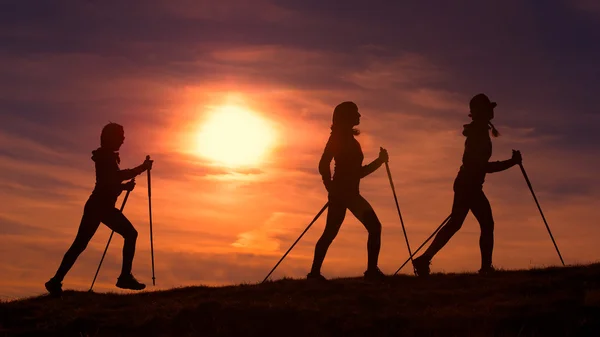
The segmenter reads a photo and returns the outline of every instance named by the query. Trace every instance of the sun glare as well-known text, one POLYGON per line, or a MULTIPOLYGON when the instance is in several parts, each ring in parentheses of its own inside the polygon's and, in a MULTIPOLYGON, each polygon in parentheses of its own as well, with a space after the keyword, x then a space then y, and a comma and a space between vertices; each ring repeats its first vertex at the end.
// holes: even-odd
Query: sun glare
POLYGON ((198 154, 217 163, 233 167, 250 167, 259 165, 264 161, 275 143, 276 137, 275 129, 270 122, 258 114, 242 107, 227 105, 218 108, 210 112, 206 121, 202 124, 197 136, 197 150, 198 154))

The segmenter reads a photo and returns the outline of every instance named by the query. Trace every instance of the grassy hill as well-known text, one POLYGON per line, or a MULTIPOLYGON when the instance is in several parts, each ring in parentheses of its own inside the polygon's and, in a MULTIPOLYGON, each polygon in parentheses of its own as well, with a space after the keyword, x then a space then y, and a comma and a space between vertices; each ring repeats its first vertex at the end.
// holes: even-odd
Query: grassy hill
POLYGON ((438 274, 424 280, 409 276, 397 276, 380 283, 368 283, 359 278, 337 279, 325 284, 289 279, 262 284, 221 287, 190 287, 158 292, 148 292, 130 295, 102 294, 67 291, 61 299, 44 296, 17 301, 0 303, 0 336, 305 336, 600 336, 600 263, 588 266, 500 272, 492 276, 481 276, 473 274, 438 274))

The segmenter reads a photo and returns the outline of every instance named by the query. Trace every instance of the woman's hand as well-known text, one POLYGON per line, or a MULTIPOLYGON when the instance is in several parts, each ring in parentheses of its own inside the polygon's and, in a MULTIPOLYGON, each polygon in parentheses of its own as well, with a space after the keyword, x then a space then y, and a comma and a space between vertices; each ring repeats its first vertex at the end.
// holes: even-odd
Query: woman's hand
POLYGON ((149 157, 142 163, 141 167, 142 166, 144 170, 145 171, 152 169, 153 164, 153 160, 150 160, 149 157))
POLYGON ((332 180, 323 180, 323 183, 328 193, 332 192, 330 191, 332 183, 332 180))
POLYGON ((135 187, 136 184, 134 179, 132 179, 132 180, 126 183, 122 184, 122 186, 123 190, 130 191, 132 191, 135 187))
POLYGON ((519 150, 513 150, 512 156, 511 160, 516 164, 514 165, 520 165, 522 162, 522 156, 519 150))
POLYGON ((379 158, 378 158, 381 162, 385 163, 389 161, 389 156, 387 150, 382 147, 380 147, 380 149, 379 158))

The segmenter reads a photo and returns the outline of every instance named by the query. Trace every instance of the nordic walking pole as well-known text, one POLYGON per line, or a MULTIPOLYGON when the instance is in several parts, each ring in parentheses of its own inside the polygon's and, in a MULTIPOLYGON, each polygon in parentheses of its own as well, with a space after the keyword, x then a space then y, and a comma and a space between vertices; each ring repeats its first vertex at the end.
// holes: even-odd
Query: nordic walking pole
POLYGON ((552 234, 549 226, 546 220, 535 194, 530 181, 524 168, 522 163, 519 164, 519 165, 528 186, 532 194, 544 222, 552 241, 560 259, 563 266, 565 266, 565 264, 559 249, 555 240, 552 234))
MULTIPOLYGON (((405 227, 399 206, 399 205, 391 173, 388 162, 386 160, 385 165, 390 184, 393 194, 395 200, 396 206, 402 227, 403 231, 406 241, 409 254, 409 258, 412 263, 412 257, 413 255, 410 246, 405 227)), ((416 272, 415 270, 415 274, 416 276, 416 272)))
POLYGON ((285 258, 288 254, 290 252, 303 236, 309 229, 317 220, 320 216, 326 209, 329 205, 328 201, 317 214, 312 221, 288 250, 279 261, 268 274, 261 283, 267 282, 266 281, 279 265, 285 258))
MULTIPOLYGON (((106 246, 100 262, 96 272, 92 283, 90 287, 89 292, 93 292, 92 291, 94 285, 100 269, 108 249, 109 245, 114 234, 113 230, 110 235, 106 246)), ((131 191, 127 190, 129 191, 127 191, 120 209, 121 213, 123 210, 127 201, 129 195, 131 191)), ((133 182, 136 179, 132 179, 133 182)))
POLYGON ((419 246, 417 250, 406 260, 394 274, 395 276, 407 263, 412 261, 413 256, 417 254, 425 245, 426 244, 438 233, 445 224, 449 221, 451 216, 448 216, 442 223, 430 236, 424 243, 419 246))
MULTIPOLYGON (((153 241, 152 217, 151 196, 151 169, 147 169, 148 190, 149 212, 150 235, 151 252, 152 264, 152 276, 153 284, 155 287, 155 277, 154 262, 153 241)), ((150 160, 150 155, 146 155, 146 160, 150 160)))

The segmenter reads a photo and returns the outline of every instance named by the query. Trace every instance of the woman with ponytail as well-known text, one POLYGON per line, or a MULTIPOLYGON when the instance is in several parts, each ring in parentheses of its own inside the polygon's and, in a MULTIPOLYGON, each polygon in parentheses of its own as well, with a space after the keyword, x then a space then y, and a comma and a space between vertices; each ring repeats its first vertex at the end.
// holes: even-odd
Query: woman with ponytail
POLYGON ((345 217, 347 208, 364 225, 368 232, 367 250, 368 254, 368 267, 364 275, 366 279, 381 279, 385 275, 378 269, 378 261, 381 239, 381 224, 370 204, 360 195, 359 188, 360 179, 372 173, 388 160, 388 155, 386 149, 380 148, 379 157, 366 166, 362 164, 364 157, 359 142, 354 138, 361 132, 353 127, 359 124, 361 116, 355 103, 351 102, 343 102, 334 109, 330 138, 327 143, 319 164, 319 170, 328 193, 329 205, 325 229, 315 248, 315 253, 311 272, 307 275, 307 279, 325 280, 320 271, 323 262, 328 249, 338 232, 345 217), (331 174, 330 165, 332 160, 336 161, 333 178, 331 174))
POLYGON ((485 94, 478 94, 471 99, 469 116, 473 120, 470 124, 464 125, 463 135, 466 136, 465 149, 462 159, 463 163, 454 182, 454 200, 450 219, 442 228, 424 254, 414 260, 413 264, 418 275, 423 276, 429 275, 430 271, 429 265, 432 259, 461 227, 470 209, 478 221, 481 229, 480 243, 481 259, 481 266, 480 273, 488 273, 493 272, 492 259, 494 222, 490 205, 482 189, 486 174, 503 171, 522 162, 520 151, 513 151, 512 159, 496 162, 489 162, 492 152, 492 144, 489 132, 496 138, 500 134, 491 122, 494 117, 495 102, 491 102, 485 94))

